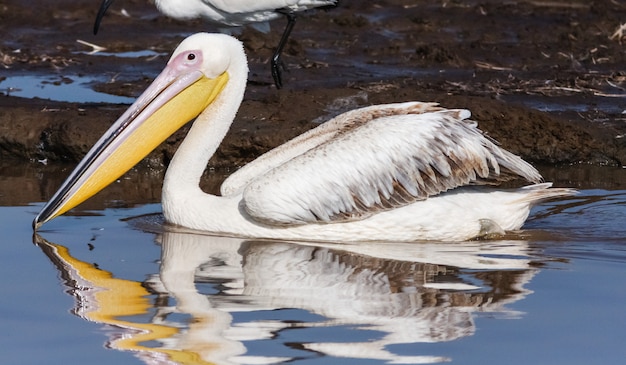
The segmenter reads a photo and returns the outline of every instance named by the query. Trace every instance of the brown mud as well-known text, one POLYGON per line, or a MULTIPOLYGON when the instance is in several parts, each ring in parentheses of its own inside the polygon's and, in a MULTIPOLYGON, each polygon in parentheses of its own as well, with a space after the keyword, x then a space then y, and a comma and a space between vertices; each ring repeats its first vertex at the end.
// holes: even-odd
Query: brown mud
MULTIPOLYGON (((282 18, 271 23, 271 31, 267 34, 248 26, 239 30, 238 37, 244 42, 250 61, 250 79, 244 102, 230 133, 209 165, 216 167, 240 165, 292 137, 317 125, 316 121, 349 109, 372 104, 415 100, 440 102, 445 107, 470 109, 479 126, 508 149, 535 163, 564 164, 586 163, 616 166, 626 165, 626 69, 625 39, 615 32, 626 19, 626 1, 490 1, 340 0, 340 7, 327 11, 311 11, 300 16, 285 52, 284 89, 273 87, 268 61, 286 22, 282 18)), ((21 86, 1 82, 12 75, 57 75, 62 83, 66 74, 94 78, 93 89, 117 95, 137 96, 163 67, 169 54, 186 35, 201 31, 220 31, 219 27, 200 20, 185 22, 172 20, 160 15, 148 0, 117 0, 109 10, 97 36, 91 33, 99 1, 75 0, 5 0, 0 2, 0 157, 32 162, 77 161, 122 111, 127 105, 71 103, 11 96, 21 86), (158 56, 123 58, 114 53, 147 50, 158 52, 158 56), (91 54, 92 49, 77 39, 107 48, 104 52, 91 54)), ((181 130, 149 156, 148 165, 158 168, 165 166, 185 133, 181 130)))

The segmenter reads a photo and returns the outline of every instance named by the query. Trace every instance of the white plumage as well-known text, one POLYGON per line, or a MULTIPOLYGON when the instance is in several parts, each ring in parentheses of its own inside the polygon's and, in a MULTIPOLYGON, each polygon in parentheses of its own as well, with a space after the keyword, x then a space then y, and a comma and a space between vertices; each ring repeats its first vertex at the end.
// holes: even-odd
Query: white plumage
MULTIPOLYGON (((37 226, 68 209, 62 206, 85 184, 84 171, 92 171, 112 157, 137 126, 158 121, 159 108, 186 101, 183 94, 201 80, 207 79, 224 86, 207 92, 215 98, 207 101, 196 100, 198 92, 192 92, 193 104, 200 114, 172 160, 165 177, 163 189, 163 212, 169 223, 218 234, 251 237, 327 241, 365 241, 464 240, 487 234, 520 229, 529 213, 531 206, 545 199, 574 194, 572 189, 552 189, 549 183, 539 183, 542 177, 531 165, 495 144, 478 129, 475 122, 467 120, 470 111, 444 109, 433 103, 413 102, 366 107, 343 114, 267 153, 236 172, 223 183, 221 196, 206 195, 199 187, 200 177, 230 126, 242 101, 248 73, 246 58, 241 43, 230 36, 201 33, 187 38, 176 50, 166 68, 93 149, 35 221, 37 226), (517 189, 499 189, 494 185, 517 178, 537 184, 517 189)), ((140 135, 142 141, 149 139, 154 131, 140 135)), ((178 119, 176 115, 167 120, 168 125, 178 119)), ((187 120, 179 120, 176 125, 183 125, 187 120)))
POLYGON ((332 5, 336 4, 336 0, 154 0, 155 4, 159 11, 168 16, 176 19, 183 20, 198 18, 202 18, 213 22, 230 26, 239 26, 252 23, 269 21, 278 18, 282 16, 282 12, 289 11, 294 13, 314 8, 332 5))

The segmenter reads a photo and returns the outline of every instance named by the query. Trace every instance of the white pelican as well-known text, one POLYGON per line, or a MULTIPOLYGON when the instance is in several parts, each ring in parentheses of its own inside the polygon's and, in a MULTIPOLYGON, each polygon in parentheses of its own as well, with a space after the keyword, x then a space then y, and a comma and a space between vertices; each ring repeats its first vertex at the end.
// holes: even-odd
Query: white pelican
POLYGON ((112 126, 88 153, 34 220, 35 228, 76 206, 115 180, 189 120, 196 119, 172 160, 165 175, 162 196, 163 214, 169 223, 221 235, 280 239, 330 241, 362 241, 467 240, 484 234, 519 229, 527 217, 531 206, 545 199, 573 194, 571 189, 551 188, 548 182, 505 191, 489 186, 515 177, 538 183, 542 179, 537 170, 517 156, 497 146, 478 129, 475 122, 468 121, 469 110, 445 110, 432 103, 412 102, 372 106, 347 112, 307 132, 263 155, 231 175, 221 186, 221 196, 206 194, 198 187, 201 175, 233 121, 244 95, 248 70, 246 56, 241 43, 228 35, 200 33, 186 38, 176 49, 164 70, 138 99, 112 126))
MULTIPOLYGON (((180 20, 187 20, 197 18, 202 18, 212 22, 229 26, 240 26, 251 23, 267 22, 283 15, 287 17, 287 24, 271 60, 271 71, 276 87, 281 89, 282 85, 280 58, 296 20, 296 13, 310 9, 336 6, 338 0, 154 0, 156 6, 160 12, 172 18, 180 20)), ((97 34, 102 18, 114 0, 103 0, 99 9, 94 26, 93 33, 97 34)))

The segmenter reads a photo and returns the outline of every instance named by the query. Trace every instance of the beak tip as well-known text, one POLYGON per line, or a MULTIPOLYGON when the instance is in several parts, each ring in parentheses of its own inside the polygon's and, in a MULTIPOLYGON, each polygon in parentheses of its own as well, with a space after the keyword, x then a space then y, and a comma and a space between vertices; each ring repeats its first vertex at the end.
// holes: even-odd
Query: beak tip
POLYGON ((39 215, 33 220, 32 225, 32 227, 34 232, 38 232, 36 231, 45 223, 40 220, 40 216, 39 215))

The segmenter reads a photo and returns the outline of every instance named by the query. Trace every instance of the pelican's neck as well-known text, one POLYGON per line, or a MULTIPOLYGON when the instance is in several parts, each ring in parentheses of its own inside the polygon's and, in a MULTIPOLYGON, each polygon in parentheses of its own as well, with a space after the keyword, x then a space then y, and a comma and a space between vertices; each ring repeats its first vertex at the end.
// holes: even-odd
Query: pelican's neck
POLYGON ((231 64, 228 70, 229 80, 220 95, 198 116, 172 159, 165 175, 163 189, 163 204, 179 201, 187 201, 177 196, 188 192, 195 193, 200 192, 199 182, 209 160, 215 152, 232 124, 243 98, 246 86, 248 70, 247 61, 243 49, 237 49, 232 52, 231 64))

